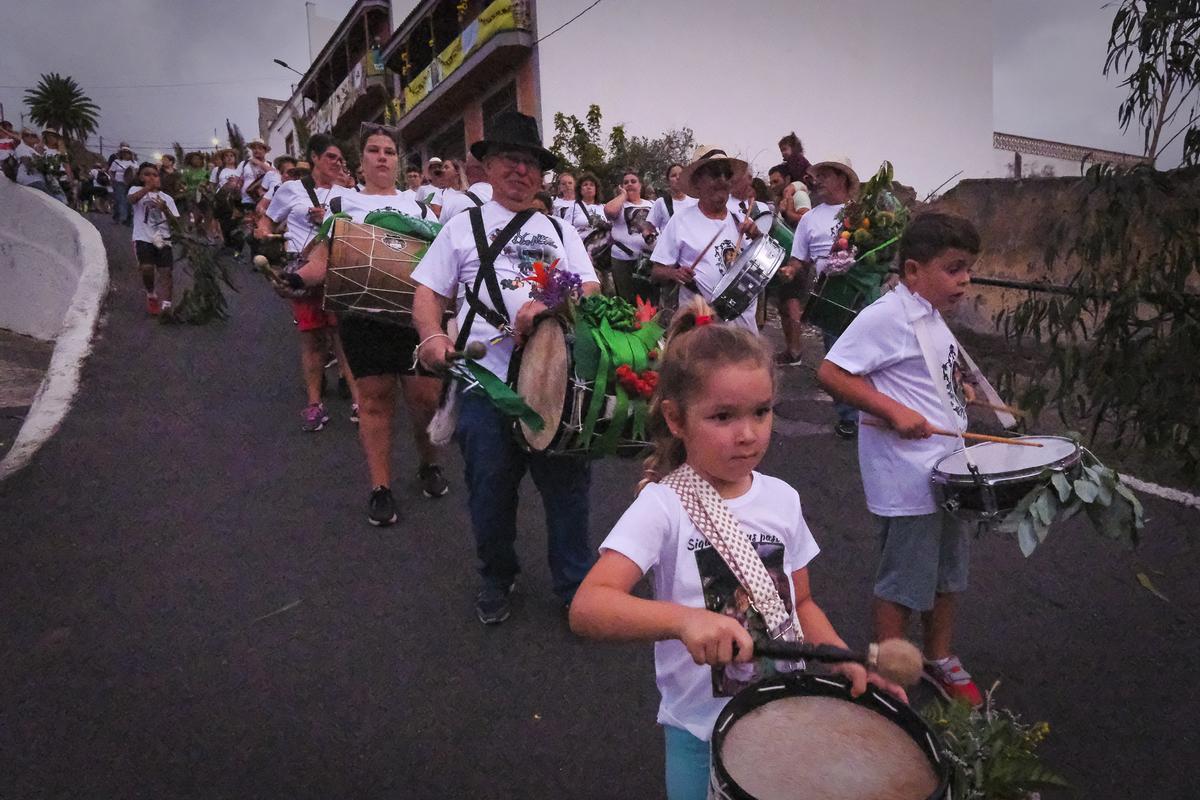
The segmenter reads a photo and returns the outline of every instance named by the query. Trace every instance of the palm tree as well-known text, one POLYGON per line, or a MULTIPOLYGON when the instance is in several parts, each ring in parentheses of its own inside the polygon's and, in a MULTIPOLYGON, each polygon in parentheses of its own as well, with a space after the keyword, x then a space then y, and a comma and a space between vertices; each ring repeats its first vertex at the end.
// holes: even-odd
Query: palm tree
POLYGON ((30 119, 37 124, 58 129, 66 141, 76 138, 83 139, 97 130, 99 107, 86 95, 71 77, 51 73, 42 75, 37 87, 26 90, 24 100, 30 111, 30 119))

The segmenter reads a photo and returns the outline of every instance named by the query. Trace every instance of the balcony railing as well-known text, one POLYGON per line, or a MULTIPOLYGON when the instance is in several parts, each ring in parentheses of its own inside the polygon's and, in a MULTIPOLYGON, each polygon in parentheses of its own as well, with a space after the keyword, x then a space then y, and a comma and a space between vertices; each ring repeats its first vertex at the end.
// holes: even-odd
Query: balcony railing
POLYGON ((331 131, 344 114, 373 86, 384 86, 386 79, 386 71, 379 59, 377 51, 372 50, 367 53, 351 70, 335 90, 326 103, 316 110, 311 121, 311 128, 314 133, 331 131))
POLYGON ((482 11, 476 19, 472 21, 452 43, 435 56, 429 65, 407 82, 402 91, 403 107, 397 110, 400 116, 414 108, 442 82, 459 68, 468 58, 488 41, 501 32, 530 29, 530 19, 526 0, 496 0, 482 11))

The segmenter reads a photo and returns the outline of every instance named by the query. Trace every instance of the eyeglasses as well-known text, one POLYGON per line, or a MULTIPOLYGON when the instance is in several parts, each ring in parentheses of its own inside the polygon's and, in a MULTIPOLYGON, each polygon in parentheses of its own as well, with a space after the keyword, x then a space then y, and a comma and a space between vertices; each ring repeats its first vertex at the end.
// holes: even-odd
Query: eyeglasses
POLYGON ((326 152, 320 156, 334 164, 341 164, 345 163, 344 157, 338 154, 330 152, 326 152))
POLYGON ((519 151, 503 151, 493 154, 498 158, 505 162, 510 167, 524 166, 529 169, 540 169, 540 163, 536 156, 530 153, 519 151))

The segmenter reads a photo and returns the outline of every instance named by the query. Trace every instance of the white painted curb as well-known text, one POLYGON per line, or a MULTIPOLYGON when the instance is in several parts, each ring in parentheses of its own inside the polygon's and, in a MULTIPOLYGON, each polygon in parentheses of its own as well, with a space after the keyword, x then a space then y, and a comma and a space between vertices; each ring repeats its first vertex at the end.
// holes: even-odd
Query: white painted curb
POLYGON ((23 423, 11 448, 0 463, 0 481, 26 466, 40 447, 57 431, 70 408, 78 390, 82 366, 90 350, 101 308, 109 283, 107 254, 99 231, 81 215, 60 205, 61 213, 67 214, 77 233, 82 270, 79 282, 56 339, 50 364, 23 423))

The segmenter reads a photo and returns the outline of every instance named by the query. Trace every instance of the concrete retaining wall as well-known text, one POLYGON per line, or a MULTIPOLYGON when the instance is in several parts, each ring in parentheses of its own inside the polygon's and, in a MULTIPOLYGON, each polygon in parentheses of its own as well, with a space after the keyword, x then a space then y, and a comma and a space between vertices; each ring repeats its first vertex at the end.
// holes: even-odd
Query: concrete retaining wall
POLYGON ((0 327, 55 342, 51 363, 16 439, 0 464, 0 480, 27 464, 39 447, 56 432, 76 396, 82 364, 90 350, 101 307, 108 285, 108 266, 106 252, 99 231, 82 216, 39 191, 19 186, 0 176, 0 327))

